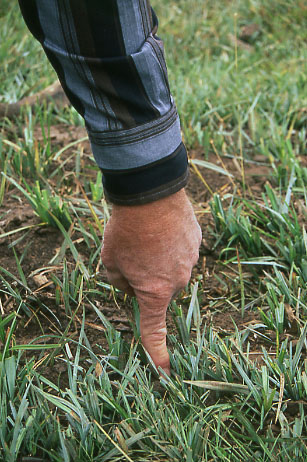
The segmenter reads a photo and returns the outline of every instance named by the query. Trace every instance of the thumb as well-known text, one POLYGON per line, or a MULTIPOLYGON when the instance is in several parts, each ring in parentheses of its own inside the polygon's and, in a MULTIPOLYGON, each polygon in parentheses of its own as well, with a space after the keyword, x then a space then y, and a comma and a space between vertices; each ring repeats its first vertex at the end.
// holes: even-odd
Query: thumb
POLYGON ((150 294, 135 290, 135 294, 138 300, 140 311, 140 327, 142 343, 144 347, 148 352, 157 368, 160 366, 169 376, 170 374, 170 365, 169 356, 166 345, 166 313, 171 297, 161 296, 154 294, 150 294))

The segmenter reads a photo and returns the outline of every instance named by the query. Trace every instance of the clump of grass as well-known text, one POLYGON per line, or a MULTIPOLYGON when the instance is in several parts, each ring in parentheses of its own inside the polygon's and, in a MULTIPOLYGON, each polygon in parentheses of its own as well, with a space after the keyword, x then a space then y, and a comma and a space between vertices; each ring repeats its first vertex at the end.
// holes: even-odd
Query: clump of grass
POLYGON ((57 228, 62 225, 64 229, 68 230, 72 223, 72 219, 67 205, 60 196, 45 189, 41 189, 39 182, 37 180, 33 188, 24 181, 26 189, 19 184, 12 178, 8 178, 9 180, 18 190, 22 192, 32 207, 37 216, 39 216, 43 223, 44 223, 57 228))
POLYGON ((215 223, 217 239, 216 246, 222 242, 226 244, 226 248, 222 252, 228 255, 235 252, 236 246, 240 245, 240 252, 243 258, 250 259, 249 264, 259 265, 288 266, 300 276, 307 283, 307 247, 306 232, 299 220, 296 210, 290 203, 292 186, 290 184, 285 198, 279 198, 270 186, 266 183, 265 188, 266 193, 263 193, 263 203, 259 203, 232 197, 226 211, 218 194, 211 203, 211 210, 215 223), (257 259, 252 260, 252 256, 257 259))
MULTIPOLYGON (((114 291, 107 282, 98 280, 103 223, 109 215, 99 175, 96 182, 83 168, 82 149, 62 155, 85 139, 73 140, 58 151, 50 145, 49 129, 53 124, 80 125, 81 117, 71 108, 60 109, 49 103, 36 106, 33 111, 25 110, 14 120, 1 120, 0 147, 0 204, 4 205, 10 191, 9 182, 15 186, 14 197, 25 196, 42 221, 61 230, 64 241, 50 262, 47 268, 55 294, 52 305, 41 290, 33 290, 23 263, 29 245, 19 248, 26 234, 10 243, 16 261, 17 277, 4 267, 0 267, 0 459, 10 462, 31 459, 55 462, 120 460, 229 461, 254 460, 283 462, 304 459, 306 452, 306 424, 307 376, 305 355, 307 306, 306 271, 306 168, 300 160, 306 148, 306 127, 303 31, 303 17, 300 3, 256 0, 217 3, 210 0, 205 5, 200 0, 152 2, 162 20, 159 32, 165 41, 171 85, 181 117, 185 141, 189 147, 201 146, 207 161, 210 154, 240 159, 242 169, 245 159, 252 161, 256 153, 265 156, 272 168, 271 183, 257 201, 247 194, 215 195, 211 205, 215 226, 216 245, 224 265, 232 267, 231 292, 215 301, 211 291, 202 293, 205 285, 200 274, 190 296, 186 293, 171 308, 175 327, 168 339, 173 377, 161 376, 140 345, 137 302, 132 303, 136 320, 132 342, 127 342, 95 305, 95 299, 105 302, 114 291), (242 312, 253 308, 258 315, 257 321, 227 334, 218 332, 215 325, 204 325, 202 301, 208 296, 207 310, 231 307, 242 312), (24 318, 38 321, 42 335, 24 346, 17 341, 24 318), (95 322, 100 324, 98 345, 91 345, 86 333, 86 315, 94 309, 95 322), (43 364, 50 363, 55 371, 59 362, 65 363, 65 383, 62 387, 57 376, 53 381, 43 364), (256 32, 245 41, 245 48, 240 41, 241 26, 257 25, 256 32), (46 314, 55 334, 46 339, 41 321, 46 314), (80 336, 69 336, 70 329, 81 318, 80 336), (83 261, 78 250, 80 241, 86 249, 87 261, 83 261), (37 144, 34 134, 38 124, 44 140, 37 144), (54 310, 54 304, 68 322, 64 326, 54 310), (63 199, 62 184, 70 188, 63 199), (85 185, 86 194, 77 179, 85 185), (73 231, 79 237, 72 241, 73 231), (97 205, 102 201, 103 211, 97 205)), ((4 0, 0 7, 0 45, 2 102, 12 102, 41 89, 55 79, 45 58, 37 43, 30 37, 14 4, 4 0)), ((231 175, 212 163, 195 158, 191 165, 204 165, 212 171, 231 175)), ((10 238, 25 228, 1 232, 1 238, 10 238)), ((220 284, 225 274, 216 275, 220 284)))
MULTIPOLYGON (((77 460, 142 460, 146 458, 199 461, 225 457, 232 461, 239 460, 244 456, 269 461, 277 454, 280 460, 288 461, 292 457, 301 457, 305 450, 303 441, 306 428, 303 404, 297 404, 301 415, 290 423, 285 415, 290 398, 301 402, 307 398, 306 366, 301 351, 306 340, 307 326, 303 329, 294 356, 286 341, 282 344, 275 360, 264 354, 265 365, 258 367, 249 357, 247 339, 238 332, 223 341, 211 328, 202 329, 195 287, 192 294, 190 307, 186 316, 175 306, 174 311, 179 327, 179 336, 171 335, 171 361, 173 372, 172 378, 162 377, 157 388, 158 373, 143 366, 140 361, 137 343, 129 345, 104 317, 100 315, 110 350, 94 353, 84 331, 84 317, 78 340, 65 339, 76 346, 74 354, 69 356, 63 351, 67 368, 69 387, 62 389, 37 372, 32 360, 25 365, 26 375, 16 373, 18 362, 10 358, 5 367, 10 381, 2 381, 2 397, 5 407, 0 419, 3 444, 2 453, 12 461, 23 455, 47 457, 50 461, 68 460, 73 457, 77 460), (273 424, 276 420, 280 423, 283 437, 273 438, 273 424), (7 394, 15 404, 11 411, 16 417, 7 417, 8 408, 7 394), (13 425, 18 416, 18 447, 13 425), (3 418, 9 419, 9 426, 3 431, 3 418), (193 338, 194 329, 202 338, 196 342, 193 338)), ((9 357, 16 358, 9 339, 8 347, 9 357)))
POLYGON ((103 190, 102 177, 102 173, 99 171, 95 182, 91 181, 89 183, 92 199, 94 202, 98 202, 102 200, 103 196, 103 190))

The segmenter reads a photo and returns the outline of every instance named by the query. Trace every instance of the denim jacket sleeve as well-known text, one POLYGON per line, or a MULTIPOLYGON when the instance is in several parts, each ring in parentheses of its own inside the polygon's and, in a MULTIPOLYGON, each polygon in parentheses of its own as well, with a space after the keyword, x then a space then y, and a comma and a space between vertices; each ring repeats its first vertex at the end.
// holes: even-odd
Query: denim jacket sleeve
POLYGON ((162 41, 156 36, 158 21, 147 0, 62 0, 19 0, 22 13, 31 32, 41 43, 49 60, 57 73, 64 90, 71 103, 84 118, 95 160, 102 171, 106 195, 112 203, 132 205, 153 201, 174 193, 186 185, 188 176, 187 153, 181 137, 179 117, 170 91, 162 41))

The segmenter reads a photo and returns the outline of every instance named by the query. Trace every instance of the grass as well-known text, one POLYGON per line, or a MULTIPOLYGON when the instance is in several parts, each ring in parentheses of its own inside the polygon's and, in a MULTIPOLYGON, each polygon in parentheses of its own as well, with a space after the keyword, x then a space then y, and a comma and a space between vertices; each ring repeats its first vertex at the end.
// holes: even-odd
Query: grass
MULTIPOLYGON (((132 461, 304 461, 306 457, 307 417, 307 234, 306 91, 305 2, 252 0, 231 2, 155 0, 153 5, 160 18, 160 35, 164 37, 171 85, 181 117, 184 138, 191 152, 192 179, 197 177, 200 185, 192 198, 205 235, 207 266, 197 269, 190 285, 170 307, 168 342, 173 376, 161 378, 140 343, 137 302, 124 299, 103 277, 100 261, 101 239, 109 211, 94 161, 85 140, 80 116, 70 107, 60 108, 52 103, 43 103, 32 110, 25 107, 17 118, 0 121, 0 380, 0 460, 7 462, 132 461), (136 323, 129 323, 123 308, 128 307, 134 312, 136 323), (260 189, 248 173, 252 166, 261 180, 260 189), (253 25, 253 33, 244 33, 244 27, 253 25)), ((30 36, 15 5, 5 0, 0 7, 0 103, 14 102, 51 84, 56 79, 38 44, 30 36)))

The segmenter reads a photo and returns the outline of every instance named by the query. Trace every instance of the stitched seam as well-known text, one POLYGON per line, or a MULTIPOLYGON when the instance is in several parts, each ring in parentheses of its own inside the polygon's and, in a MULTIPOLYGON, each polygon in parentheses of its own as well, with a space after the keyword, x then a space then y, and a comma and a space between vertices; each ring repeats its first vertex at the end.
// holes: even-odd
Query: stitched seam
POLYGON ((167 125, 155 127, 154 131, 139 133, 137 133, 133 136, 127 137, 123 137, 117 140, 116 138, 112 139, 111 141, 107 140, 103 140, 93 137, 89 134, 91 141, 100 146, 117 146, 136 143, 143 140, 147 139, 152 138, 165 132, 172 127, 176 123, 177 118, 171 120, 167 125))
POLYGON ((167 123, 172 119, 176 120, 178 116, 177 111, 174 105, 169 112, 163 116, 153 120, 152 122, 146 122, 130 129, 124 130, 123 129, 119 130, 103 131, 98 131, 92 130, 88 127, 89 134, 93 137, 99 139, 99 138, 103 139, 112 138, 116 136, 117 138, 126 137, 137 135, 140 133, 145 133, 154 129, 159 126, 167 123))

